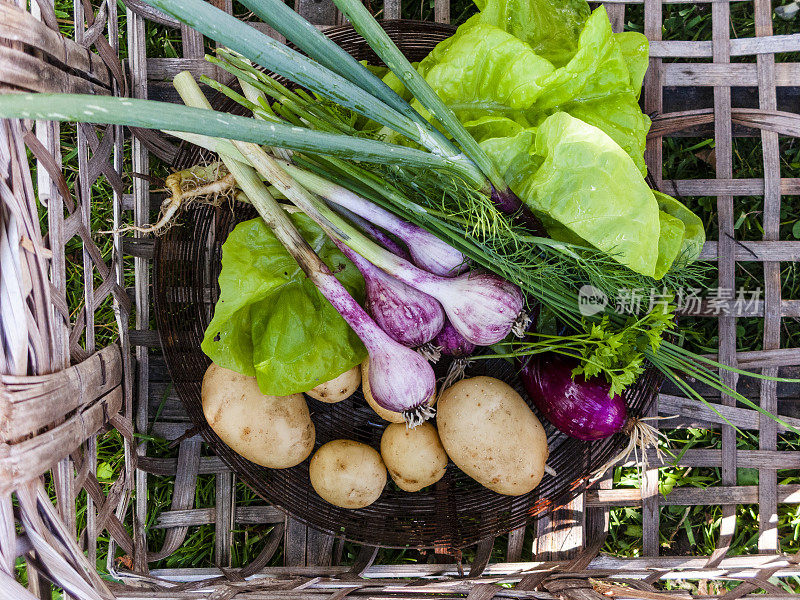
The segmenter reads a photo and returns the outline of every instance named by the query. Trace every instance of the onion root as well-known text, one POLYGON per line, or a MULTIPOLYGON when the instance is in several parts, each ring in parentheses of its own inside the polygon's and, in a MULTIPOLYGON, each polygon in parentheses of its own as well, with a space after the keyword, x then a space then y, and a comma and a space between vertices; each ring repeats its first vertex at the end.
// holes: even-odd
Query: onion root
POLYGON ((187 169, 173 173, 166 178, 165 183, 166 189, 171 195, 162 202, 158 219, 156 223, 146 226, 128 225, 109 231, 104 231, 99 233, 122 233, 128 231, 136 231, 142 233, 148 233, 163 234, 171 227, 178 212, 194 203, 201 203, 218 206, 224 201, 236 198, 236 183, 234 179, 221 162, 214 162, 208 165, 196 165, 187 169))
POLYGON ((640 475, 648 468, 647 450, 654 447, 659 464, 663 462, 663 453, 659 445, 660 440, 667 441, 665 434, 655 427, 644 421, 666 419, 674 417, 633 417, 628 420, 625 427, 619 432, 629 437, 627 446, 603 465, 591 473, 591 479, 596 479, 603 475, 609 468, 622 461, 627 461, 633 453, 640 475))

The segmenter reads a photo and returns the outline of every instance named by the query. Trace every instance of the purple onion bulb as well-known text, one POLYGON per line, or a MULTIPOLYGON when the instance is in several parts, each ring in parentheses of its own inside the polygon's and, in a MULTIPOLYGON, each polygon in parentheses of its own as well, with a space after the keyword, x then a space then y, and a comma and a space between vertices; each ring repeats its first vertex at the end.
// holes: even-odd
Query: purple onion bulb
POLYGON ((444 310, 438 301, 426 294, 407 285, 388 274, 339 242, 335 242, 346 257, 352 261, 364 277, 366 286, 366 297, 365 308, 382 330, 397 342, 412 348, 418 347, 432 340, 443 327, 445 319, 444 310))
POLYGON ((518 287, 492 273, 484 272, 472 272, 453 278, 440 280, 434 284, 426 283, 421 286, 422 290, 438 299, 445 309, 447 317, 456 331, 467 341, 479 346, 486 346, 500 342, 508 336, 523 311, 524 299, 518 287))
POLYGON ((595 377, 587 380, 582 375, 572 376, 572 371, 579 363, 574 359, 553 353, 544 353, 523 357, 522 362, 521 379, 528 394, 536 407, 556 428, 569 436, 588 441, 606 438, 623 430, 628 423, 627 405, 620 395, 609 396, 610 384, 603 379, 595 377))
POLYGON ((415 426, 433 415, 428 402, 436 389, 436 378, 432 367, 420 354, 395 341, 382 330, 321 261, 317 270, 308 269, 307 273, 322 294, 342 316, 366 347, 371 365, 369 379, 373 397, 378 404, 388 410, 402 413, 409 426, 415 426))
POLYGON ((442 354, 458 358, 468 356, 474 352, 476 345, 465 339, 453 326, 447 319, 442 329, 434 339, 433 344, 439 348, 442 354))

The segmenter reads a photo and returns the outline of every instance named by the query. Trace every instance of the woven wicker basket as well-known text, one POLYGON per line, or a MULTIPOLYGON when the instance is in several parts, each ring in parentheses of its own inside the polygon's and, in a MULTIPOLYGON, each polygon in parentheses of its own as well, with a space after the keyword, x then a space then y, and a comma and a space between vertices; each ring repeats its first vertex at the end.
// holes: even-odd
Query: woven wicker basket
MULTIPOLYGON (((777 470, 800 468, 798 453, 777 451, 778 425, 726 397, 709 396, 719 413, 665 390, 652 413, 681 416, 669 425, 722 430, 721 450, 685 450, 677 461, 684 466, 722 468, 722 485, 710 488, 677 488, 667 496, 659 495, 656 465, 644 472, 641 489, 615 488, 609 478, 535 526, 532 562, 521 563, 525 528, 513 531, 508 537, 507 563, 489 564, 494 539, 480 543, 469 566, 440 548, 434 564, 374 565, 377 549, 364 546, 351 566, 339 566, 342 544, 265 505, 238 505, 234 478, 217 457, 207 455, 167 380, 156 331, 151 326, 150 272, 153 244, 149 238, 115 236, 108 248, 91 232, 92 185, 101 180, 114 191, 113 226, 131 212, 135 223, 146 224, 159 200, 146 181, 151 153, 172 164, 179 148, 161 136, 114 127, 77 126, 78 175, 70 184, 61 172, 60 125, 0 120, 0 578, 0 599, 50 598, 52 586, 75 598, 255 598, 430 597, 600 598, 602 594, 626 598, 671 598, 657 582, 674 578, 743 580, 726 595, 731 599, 764 590, 769 598, 788 594, 768 579, 800 574, 796 559, 779 555, 778 504, 800 504, 798 486, 778 485, 777 470), (717 552, 711 557, 659 556, 659 508, 670 505, 723 505, 723 516, 717 552), (596 555, 608 530, 608 510, 622 505, 643 508, 642 555, 632 560, 596 555), (148 565, 176 554, 194 527, 214 524, 214 568, 149 570, 148 565), (735 507, 740 504, 759 504, 759 555, 726 556, 735 531, 735 507), (250 523, 272 527, 261 553, 245 568, 230 569, 233 529, 250 523), (113 483, 97 479, 97 437, 113 429, 124 442, 126 459, 113 483), (174 479, 172 496, 155 523, 147 523, 149 476, 174 479), (97 349, 95 311, 112 302, 118 322, 118 343, 97 349), (71 313, 66 295, 67 274, 78 271, 86 282, 81 311, 71 313), (216 492, 212 508, 194 504, 198 477, 214 477, 216 492), (153 457, 147 434, 177 441, 177 458, 153 457), (737 450, 737 433, 720 415, 741 429, 759 430, 759 451, 737 450), (106 572, 115 579, 101 578, 96 569, 99 537, 108 540, 106 572), (737 467, 759 469, 758 486, 737 486, 737 467), (18 557, 27 564, 27 590, 14 580, 18 557), (86 528, 77 532, 77 500, 87 507, 86 528), (285 567, 265 567, 281 551, 285 567), (64 251, 72 238, 79 238, 80 251, 64 251), (137 174, 127 188, 122 173, 137 174), (156 548, 152 530, 164 530, 156 548), (123 147, 130 140, 130 163, 123 147)), ((797 101, 800 63, 775 62, 775 53, 800 50, 800 34, 773 37, 770 1, 754 0, 755 38, 730 39, 730 3, 712 1, 712 41, 661 41, 663 0, 644 0, 645 33, 651 40, 651 61, 644 87, 645 110, 656 115, 646 156, 655 184, 670 194, 717 197, 720 238, 706 245, 703 258, 718 261, 720 287, 733 288, 737 261, 763 263, 765 299, 719 321, 719 359, 733 366, 799 375, 800 349, 780 349, 781 327, 797 327, 800 300, 781 299, 780 263, 800 260, 800 242, 779 239, 781 200, 798 202, 800 179, 781 178, 778 138, 800 134, 797 101), (712 128, 716 143, 716 178, 697 180, 662 179, 662 136, 706 135, 712 128), (764 240, 736 242, 733 207, 741 196, 763 196, 764 240), (733 135, 761 136, 763 179, 733 179, 733 135), (736 352, 736 316, 764 319, 764 351, 736 352), (757 108, 731 108, 742 86, 757 88, 757 108), (739 57, 756 57, 756 62, 736 62, 739 57), (674 111, 698 106, 712 107, 686 112, 674 111)), ((74 3, 75 39, 62 38, 49 0, 0 2, 0 85, 3 89, 108 94, 174 99, 168 80, 182 69, 221 76, 203 60, 203 37, 134 0, 126 0, 127 15, 121 20, 114 1, 74 3), (146 57, 145 31, 156 25, 180 33, 183 58, 146 57), (118 25, 125 21, 127 61, 120 64, 118 25)), ((739 388, 769 411, 790 414, 798 388, 743 381, 739 388)), ((328 1, 298 0, 296 9, 320 26, 337 24, 337 14, 328 1)), ((606 5, 617 30, 624 23, 626 4, 612 1, 606 5)), ((435 1, 435 20, 449 21, 448 1, 435 1)), ((398 18, 399 1, 386 2, 383 17, 398 18)), ((230 13, 232 0, 213 0, 230 13)))

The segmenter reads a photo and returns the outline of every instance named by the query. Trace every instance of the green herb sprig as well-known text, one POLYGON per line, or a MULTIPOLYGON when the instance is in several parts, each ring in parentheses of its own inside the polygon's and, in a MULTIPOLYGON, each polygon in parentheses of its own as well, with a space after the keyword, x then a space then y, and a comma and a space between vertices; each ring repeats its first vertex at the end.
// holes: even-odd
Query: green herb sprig
POLYGON ((553 335, 541 333, 530 333, 527 340, 511 343, 512 351, 490 357, 520 357, 547 352, 553 352, 574 358, 581 362, 572 372, 573 376, 581 375, 587 379, 602 376, 610 383, 609 397, 620 394, 642 374, 646 367, 646 351, 658 352, 664 335, 674 327, 674 307, 658 307, 642 316, 630 316, 621 327, 615 324, 605 315, 599 320, 582 319, 581 332, 570 335, 553 335))

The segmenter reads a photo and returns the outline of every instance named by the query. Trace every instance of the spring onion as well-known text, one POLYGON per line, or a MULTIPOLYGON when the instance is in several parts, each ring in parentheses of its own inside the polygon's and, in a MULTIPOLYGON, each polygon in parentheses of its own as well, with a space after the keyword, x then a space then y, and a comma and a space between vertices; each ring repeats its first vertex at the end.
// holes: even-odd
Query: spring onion
POLYGON ((444 312, 440 304, 433 298, 409 286, 389 275, 351 250, 340 242, 336 242, 339 248, 355 265, 364 276, 366 287, 365 308, 379 326, 396 341, 408 347, 417 348, 432 340, 442 328, 445 320, 444 312))
MULTIPOLYGON (((409 426, 414 426, 433 415, 427 402, 435 391, 435 376, 429 363, 418 353, 398 343, 385 333, 347 291, 299 233, 262 181, 255 169, 221 153, 221 159, 261 217, 322 294, 345 320, 364 344, 369 354, 371 367, 369 376, 373 397, 384 408, 403 414, 409 426)), ((210 111, 210 105, 190 73, 184 72, 176 76, 175 86, 185 103, 210 111)), ((288 195, 302 190, 284 173, 277 171, 273 174, 281 192, 288 195)), ((237 149, 245 155, 249 149, 247 144, 239 142, 237 149)))

